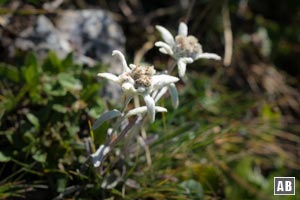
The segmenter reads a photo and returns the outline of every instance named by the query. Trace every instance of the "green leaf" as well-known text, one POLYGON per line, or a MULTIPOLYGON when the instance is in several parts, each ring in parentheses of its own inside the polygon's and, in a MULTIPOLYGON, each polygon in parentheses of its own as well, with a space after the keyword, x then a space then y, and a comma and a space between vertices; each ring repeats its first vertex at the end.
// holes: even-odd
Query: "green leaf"
POLYGON ((39 81, 39 74, 41 73, 41 69, 39 68, 37 60, 34 54, 31 53, 27 55, 25 63, 25 67, 22 70, 24 77, 26 81, 29 85, 33 85, 37 86, 39 81))
POLYGON ((22 68, 22 72, 25 79, 26 83, 32 86, 38 86, 38 81, 39 79, 37 67, 33 65, 28 65, 30 66, 24 66, 26 67, 22 68))
POLYGON ((58 76, 58 80, 61 85, 68 90, 80 90, 82 89, 82 85, 80 81, 79 80, 74 78, 72 75, 65 73, 60 73, 58 76))
POLYGON ((95 146, 100 145, 104 143, 105 143, 105 141, 107 137, 107 131, 110 127, 108 122, 104 123, 98 128, 93 131, 93 140, 92 140, 95 146))
POLYGON ((36 57, 34 53, 28 53, 25 60, 25 66, 32 66, 38 70, 36 71, 39 71, 40 72, 38 68, 38 62, 36 57))
POLYGON ((187 195, 190 195, 188 196, 192 198, 190 199, 199 199, 197 200, 203 199, 203 189, 200 183, 192 179, 188 180, 187 180, 181 183, 180 186, 186 191, 187 195))
POLYGON ((67 179, 65 178, 58 178, 57 183, 57 192, 63 192, 65 190, 67 183, 67 179))
MULTIPOLYGON (((93 100, 95 101, 94 106, 89 109, 88 111, 88 115, 93 118, 96 119, 99 117, 99 114, 100 116, 102 112, 103 114, 103 110, 105 106, 103 103, 103 101, 99 98, 94 98, 93 100)), ((88 101, 91 102, 91 101, 92 100, 88 101)))
POLYGON ((64 66, 62 64, 61 60, 56 56, 55 52, 51 51, 50 51, 47 56, 47 57, 44 61, 42 65, 42 68, 45 70, 43 71, 54 73, 52 74, 57 74, 63 71, 65 71, 64 66))
POLYGON ((36 161, 41 163, 45 163, 47 157, 47 153, 38 151, 39 152, 37 152, 33 155, 33 159, 36 160, 36 161))
POLYGON ((52 82, 48 83, 44 83, 43 85, 43 89, 48 95, 53 96, 65 96, 67 92, 67 90, 61 87, 57 86, 55 82, 52 82))
POLYGON ((39 120, 36 116, 31 113, 27 113, 26 116, 29 121, 37 128, 41 127, 40 126, 39 120))
POLYGON ((62 61, 62 67, 63 65, 65 69, 67 69, 73 67, 74 67, 73 58, 73 56, 74 58, 73 53, 69 53, 62 61))
POLYGON ((97 84, 92 84, 94 85, 90 85, 89 87, 84 88, 84 89, 81 94, 81 98, 86 101, 87 100, 90 98, 92 98, 97 95, 98 95, 100 88, 99 90, 99 85, 97 84))
POLYGON ((62 69, 63 69, 61 64, 62 64, 60 59, 59 59, 55 53, 56 52, 50 51, 48 55, 48 58, 51 64, 52 68, 56 68, 60 71, 62 71, 62 69))
POLYGON ((4 63, 0 63, 0 77, 6 78, 10 80, 15 82, 19 82, 20 80, 20 73, 18 69, 16 67, 8 65, 4 63))
POLYGON ((121 112, 115 109, 107 112, 106 112, 99 117, 96 121, 92 127, 92 130, 94 130, 99 127, 102 123, 111 119, 121 116, 122 114, 121 112))
POLYGON ((76 125, 72 124, 71 126, 71 124, 66 122, 65 124, 68 132, 71 134, 69 135, 75 135, 80 131, 80 127, 76 125))
POLYGON ((6 155, 1 151, 0 152, 0 162, 7 162, 11 160, 11 157, 10 157, 6 155))
POLYGON ((68 109, 64 106, 60 104, 55 104, 51 107, 56 111, 62 113, 67 113, 68 111, 68 109))

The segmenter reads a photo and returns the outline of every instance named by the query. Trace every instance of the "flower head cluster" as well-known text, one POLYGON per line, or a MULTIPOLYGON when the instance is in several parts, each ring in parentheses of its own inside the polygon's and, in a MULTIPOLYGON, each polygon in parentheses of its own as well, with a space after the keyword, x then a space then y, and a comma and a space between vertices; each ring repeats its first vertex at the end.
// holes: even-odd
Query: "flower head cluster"
POLYGON ((202 47, 197 38, 191 35, 188 35, 188 28, 185 23, 181 22, 178 29, 178 35, 174 38, 170 32, 165 28, 161 26, 156 26, 157 30, 161 33, 164 42, 160 41, 156 42, 155 46, 159 47, 159 51, 163 53, 171 56, 177 60, 178 69, 180 77, 184 77, 186 69, 186 65, 195 61, 202 58, 220 60, 221 58, 217 54, 211 53, 203 53, 202 47))
POLYGON ((112 81, 120 85, 124 94, 128 96, 139 95, 143 96, 147 109, 148 114, 152 123, 155 119, 155 111, 162 110, 155 107, 155 101, 151 94, 154 91, 156 91, 180 80, 176 77, 165 74, 155 74, 156 72, 153 66, 138 66, 131 64, 128 66, 124 56, 120 51, 114 50, 113 55, 119 56, 122 62, 123 69, 123 73, 118 76, 110 73, 99 73, 98 76, 112 81))

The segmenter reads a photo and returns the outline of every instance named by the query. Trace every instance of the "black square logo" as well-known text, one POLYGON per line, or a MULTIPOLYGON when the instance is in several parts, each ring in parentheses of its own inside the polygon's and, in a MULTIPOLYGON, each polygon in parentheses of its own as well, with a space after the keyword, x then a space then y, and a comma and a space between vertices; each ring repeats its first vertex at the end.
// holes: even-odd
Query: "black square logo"
POLYGON ((295 195, 295 177, 274 177, 274 195, 295 195))

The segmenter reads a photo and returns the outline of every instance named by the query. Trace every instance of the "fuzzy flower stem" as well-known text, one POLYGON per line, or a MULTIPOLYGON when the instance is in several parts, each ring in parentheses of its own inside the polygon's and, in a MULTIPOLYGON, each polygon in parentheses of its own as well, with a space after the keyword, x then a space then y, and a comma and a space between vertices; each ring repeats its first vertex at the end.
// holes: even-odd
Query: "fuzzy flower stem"
POLYGON ((136 117, 134 120, 130 121, 128 125, 124 128, 120 134, 115 140, 111 141, 109 145, 112 150, 118 142, 122 139, 124 138, 124 137, 130 130, 134 125, 139 123, 139 120, 143 120, 143 118, 141 119, 138 118, 140 117, 136 117))
POLYGON ((171 74, 172 72, 175 68, 177 64, 174 60, 173 60, 171 64, 169 65, 168 70, 168 74, 171 74))
POLYGON ((126 96, 125 98, 124 105, 121 111, 122 115, 115 123, 113 126, 113 130, 112 135, 116 134, 116 133, 118 129, 121 125, 121 124, 125 117, 125 113, 124 113, 127 107, 130 102, 130 101, 132 98, 133 97, 126 96))

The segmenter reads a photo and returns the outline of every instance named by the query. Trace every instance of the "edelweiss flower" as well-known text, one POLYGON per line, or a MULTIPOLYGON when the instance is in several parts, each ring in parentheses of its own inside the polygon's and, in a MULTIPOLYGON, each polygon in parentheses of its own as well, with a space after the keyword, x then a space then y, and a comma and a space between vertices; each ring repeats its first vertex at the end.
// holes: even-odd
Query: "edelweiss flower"
POLYGON ((179 79, 176 77, 164 74, 155 75, 155 70, 153 66, 145 67, 147 66, 137 66, 131 63, 128 68, 128 66, 124 56, 120 51, 116 50, 111 54, 119 56, 122 62, 123 69, 123 73, 118 76, 110 73, 99 73, 98 76, 105 78, 114 82, 120 85, 125 95, 133 96, 134 95, 139 95, 143 96, 147 109, 148 115, 152 123, 155 119, 155 112, 157 109, 155 106, 155 102, 153 98, 150 94, 154 91, 158 90, 173 83, 178 81, 179 79))
POLYGON ((164 42, 160 41, 155 43, 155 46, 159 47, 159 52, 170 55, 177 60, 178 69, 180 77, 184 77, 186 69, 186 65, 195 61, 195 60, 203 58, 210 59, 220 60, 222 58, 216 54, 212 53, 203 53, 202 47, 197 38, 191 35, 188 35, 188 28, 185 23, 181 22, 178 29, 178 35, 174 38, 170 32, 165 28, 161 26, 156 26, 157 30, 161 33, 164 42))

